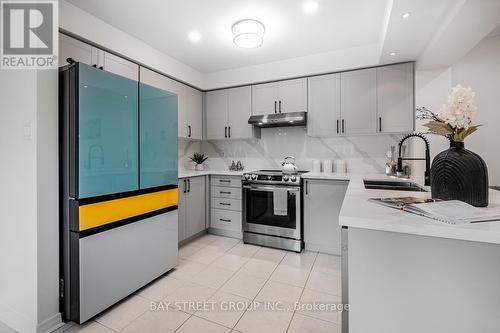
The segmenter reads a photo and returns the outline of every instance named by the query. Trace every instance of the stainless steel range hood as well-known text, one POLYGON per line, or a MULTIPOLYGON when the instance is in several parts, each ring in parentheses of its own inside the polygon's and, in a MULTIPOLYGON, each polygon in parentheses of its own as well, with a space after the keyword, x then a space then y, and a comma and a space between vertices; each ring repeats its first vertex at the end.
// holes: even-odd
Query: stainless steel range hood
POLYGON ((258 127, 264 128, 269 127, 276 127, 299 126, 305 126, 307 123, 307 112, 292 112, 288 113, 281 113, 265 115, 254 115, 249 118, 248 123, 258 127))

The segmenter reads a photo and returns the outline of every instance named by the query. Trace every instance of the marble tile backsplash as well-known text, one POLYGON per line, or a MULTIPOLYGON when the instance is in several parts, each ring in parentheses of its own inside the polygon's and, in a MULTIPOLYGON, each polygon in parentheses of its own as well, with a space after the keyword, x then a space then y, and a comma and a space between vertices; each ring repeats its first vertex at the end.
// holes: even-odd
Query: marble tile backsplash
MULTIPOLYGON (((353 137, 319 138, 306 136, 306 129, 299 127, 290 127, 286 128, 274 128, 262 129, 262 139, 239 140, 225 141, 205 141, 201 142, 201 151, 209 156, 205 167, 216 170, 227 169, 233 160, 241 160, 246 170, 269 169, 280 169, 284 157, 290 155, 296 157, 296 163, 300 170, 312 170, 312 161, 315 159, 346 160, 348 172, 361 173, 381 173, 385 172, 386 153, 391 145, 396 145, 402 136, 398 135, 378 135, 353 137)), ((196 145, 200 143, 185 145, 184 150, 180 156, 180 164, 182 155, 190 154, 193 149, 199 149, 196 145)))

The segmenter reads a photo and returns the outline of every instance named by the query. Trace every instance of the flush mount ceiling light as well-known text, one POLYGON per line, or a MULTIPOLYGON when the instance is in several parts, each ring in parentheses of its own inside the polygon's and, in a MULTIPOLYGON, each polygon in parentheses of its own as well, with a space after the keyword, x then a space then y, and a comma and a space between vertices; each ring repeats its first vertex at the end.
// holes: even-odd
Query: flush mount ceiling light
POLYGON ((391 56, 395 56, 398 54, 395 52, 390 52, 389 55, 391 56))
POLYGON ((303 5, 303 9, 307 14, 311 14, 317 11, 318 7, 318 3, 315 1, 305 1, 303 5))
POLYGON ((411 16, 411 12, 406 12, 402 14, 401 17, 402 19, 406 19, 410 17, 411 16))
POLYGON ((250 49, 251 48, 257 48, 263 44, 263 37, 265 30, 265 26, 259 21, 252 19, 246 19, 235 22, 232 27, 232 32, 234 36, 233 41, 238 47, 250 49))

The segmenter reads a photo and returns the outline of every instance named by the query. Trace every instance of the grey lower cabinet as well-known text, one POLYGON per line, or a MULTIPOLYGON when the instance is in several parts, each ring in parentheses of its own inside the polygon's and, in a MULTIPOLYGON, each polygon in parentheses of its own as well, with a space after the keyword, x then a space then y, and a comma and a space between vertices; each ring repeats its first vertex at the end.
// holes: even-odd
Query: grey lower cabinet
POLYGON ((210 213, 210 231, 213 233, 226 236, 238 238, 242 238, 242 204, 241 206, 242 195, 241 178, 238 176, 217 176, 213 175, 210 180, 210 202, 211 206, 210 213))
POLYGON ((304 238, 306 250, 317 251, 330 254, 341 255, 341 228, 339 225, 339 215, 348 185, 348 181, 340 180, 318 180, 306 179, 305 184, 304 207, 304 238))
POLYGON ((201 232, 206 229, 206 176, 196 176, 187 178, 179 179, 178 190, 179 188, 179 195, 178 206, 179 212, 178 216, 179 221, 178 240, 180 242, 201 232))

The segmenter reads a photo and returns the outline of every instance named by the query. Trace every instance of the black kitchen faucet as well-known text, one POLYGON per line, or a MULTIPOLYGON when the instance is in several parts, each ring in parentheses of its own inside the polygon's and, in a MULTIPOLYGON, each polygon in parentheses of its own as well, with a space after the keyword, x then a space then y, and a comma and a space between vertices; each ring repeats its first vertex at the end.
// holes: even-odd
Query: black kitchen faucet
POLYGON ((426 168, 424 176, 424 186, 430 186, 430 152, 428 139, 420 133, 413 133, 407 135, 400 140, 399 145, 399 152, 396 172, 402 173, 403 171, 402 160, 425 160, 426 164, 426 168), (425 158, 404 158, 401 156, 402 150, 402 145, 409 137, 418 137, 422 139, 425 143, 426 148, 425 151, 425 158))

